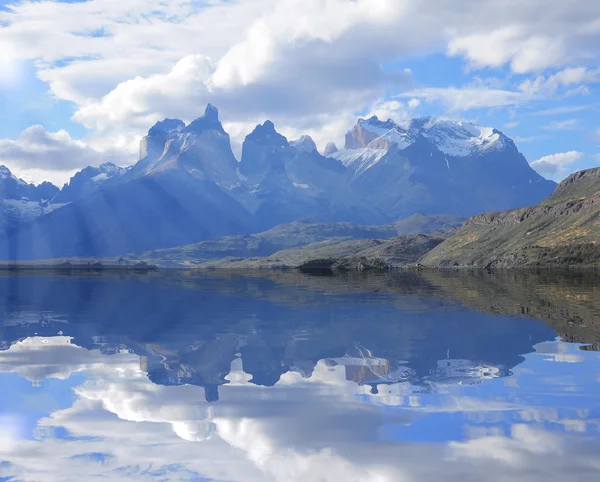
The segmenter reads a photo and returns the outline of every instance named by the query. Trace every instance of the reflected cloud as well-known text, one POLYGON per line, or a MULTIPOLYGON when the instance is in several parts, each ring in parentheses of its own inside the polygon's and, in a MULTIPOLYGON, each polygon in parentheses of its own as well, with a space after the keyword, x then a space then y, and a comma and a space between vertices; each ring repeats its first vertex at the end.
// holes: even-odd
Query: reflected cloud
POLYGON ((599 418, 593 407, 599 393, 597 379, 599 354, 556 339, 556 333, 536 320, 469 311, 456 303, 415 295, 394 296, 351 292, 327 294, 313 287, 301 295, 313 300, 306 305, 281 302, 288 289, 268 280, 241 278, 220 288, 213 279, 190 288, 137 279, 59 280, 63 293, 78 293, 84 283, 87 296, 64 297, 56 292, 55 280, 31 281, 46 290, 28 311, 17 303, 9 308, 0 329, 5 349, 0 352, 0 375, 10 387, 23 417, 0 416, 0 476, 26 481, 75 481, 99 476, 110 480, 329 481, 398 481, 431 480, 463 481, 598 480, 599 418), (58 397, 66 403, 41 413, 27 404, 31 397, 58 397), (59 474, 47 470, 52 461, 61 461, 59 474), (119 293, 120 298, 123 314, 110 302, 119 293), (18 313, 29 313, 20 324, 18 313))

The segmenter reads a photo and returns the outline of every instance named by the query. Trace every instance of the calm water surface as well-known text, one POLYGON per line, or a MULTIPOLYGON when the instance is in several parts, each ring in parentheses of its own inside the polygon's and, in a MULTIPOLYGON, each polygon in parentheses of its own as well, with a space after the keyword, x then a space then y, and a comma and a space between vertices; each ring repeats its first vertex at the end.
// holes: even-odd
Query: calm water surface
POLYGON ((380 276, 317 276, 298 273, 190 273, 172 271, 146 274, 84 274, 36 273, 0 274, 0 481, 146 480, 291 481, 600 481, 600 287, 595 273, 409 273, 380 276))

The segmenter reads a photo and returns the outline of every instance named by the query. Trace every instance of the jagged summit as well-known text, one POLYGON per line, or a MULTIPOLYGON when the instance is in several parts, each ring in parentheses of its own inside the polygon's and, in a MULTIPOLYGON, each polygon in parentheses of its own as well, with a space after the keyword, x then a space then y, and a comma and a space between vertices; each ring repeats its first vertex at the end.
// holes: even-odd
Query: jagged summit
POLYGON ((317 147, 314 141, 311 137, 307 135, 302 135, 299 139, 290 142, 290 145, 295 148, 302 152, 310 153, 316 151, 317 151, 317 147))
POLYGON ((45 181, 36 186, 35 184, 29 183, 14 175, 10 169, 4 165, 0 165, 0 199, 19 199, 24 196, 33 200, 50 199, 58 192, 58 188, 48 181, 45 181))
POLYGON ((79 171, 56 197, 50 197, 52 186, 35 191, 25 183, 13 177, 8 169, 0 168, 1 194, 15 206, 25 198, 47 200, 60 204, 53 216, 45 217, 44 205, 38 210, 43 218, 18 229, 11 240, 0 244, 0 254, 26 259, 73 256, 121 255, 125 253, 193 243, 219 235, 248 234, 254 229, 268 229, 279 223, 318 216, 330 221, 344 221, 369 225, 386 223, 409 217, 416 212, 466 217, 486 211, 495 211, 538 203, 554 190, 555 184, 544 179, 532 169, 511 140, 495 129, 465 122, 422 117, 399 123, 374 116, 359 120, 346 136, 345 149, 338 150, 331 142, 322 157, 309 135, 289 143, 270 120, 256 126, 243 143, 240 163, 233 155, 230 138, 220 122, 218 108, 208 104, 203 115, 186 126, 180 119, 164 119, 150 128, 140 145, 140 160, 133 167, 124 169, 109 163, 79 171), (24 247, 17 255, 9 252, 14 244, 24 247))
POLYGON ((286 147, 289 145, 286 137, 277 132, 272 121, 267 120, 262 124, 258 124, 252 132, 246 136, 245 142, 252 142, 271 145, 281 147, 286 147))
POLYGON ((208 130, 216 130, 220 132, 225 133, 225 132, 220 122, 217 108, 211 104, 207 104, 204 115, 196 119, 192 122, 185 128, 185 132, 189 132, 190 133, 208 130))
POLYGON ((148 134, 150 136, 170 135, 171 134, 183 131, 185 127, 185 123, 179 119, 170 119, 168 118, 157 122, 154 126, 149 129, 148 134))
POLYGON ((7 181, 5 180, 10 180, 17 183, 18 184, 22 185, 26 185, 29 183, 27 183, 21 179, 17 178, 8 167, 4 165, 0 165, 0 182, 7 181))

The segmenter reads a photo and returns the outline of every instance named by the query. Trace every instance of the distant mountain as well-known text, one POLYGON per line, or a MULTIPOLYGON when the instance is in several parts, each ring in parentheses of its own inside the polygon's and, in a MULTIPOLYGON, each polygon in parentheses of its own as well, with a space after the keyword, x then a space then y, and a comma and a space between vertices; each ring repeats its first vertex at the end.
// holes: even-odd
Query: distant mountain
POLYGON ((20 200, 26 197, 28 201, 45 202, 52 200, 58 194, 59 190, 56 186, 48 182, 44 182, 37 186, 26 182, 14 176, 10 170, 5 166, 0 166, 0 199, 7 199, 20 200))
POLYGON ((456 234, 426 255, 421 262, 427 266, 466 266, 495 268, 514 267, 558 267, 600 265, 600 167, 573 174, 563 181, 551 196, 536 206, 500 212, 480 214, 468 220, 456 234))
POLYGON ((507 209, 534 204, 541 201, 554 190, 556 184, 543 178, 533 170, 513 142, 498 130, 469 123, 437 120, 429 117, 413 119, 402 127, 391 120, 383 121, 374 116, 366 120, 361 119, 346 136, 345 148, 333 153, 332 157, 339 160, 349 171, 352 190, 392 219, 402 218, 415 212, 451 214, 466 217, 485 211, 507 209))
POLYGON ((48 182, 44 182, 37 186, 26 182, 14 176, 10 170, 5 166, 0 166, 0 230, 5 231, 13 229, 20 224, 25 223, 53 210, 59 206, 51 206, 52 201, 59 192, 59 188, 48 182))
POLYGON ((52 185, 30 186, 7 174, 5 189, 13 203, 24 202, 48 203, 48 208, 31 210, 26 223, 11 223, 0 243, 0 259, 37 259, 61 257, 107 257, 189 245, 222 236, 248 235, 305 218, 319 218, 325 223, 349 223, 366 226, 388 225, 405 220, 416 213, 465 217, 482 212, 535 204, 551 193, 555 185, 534 172, 512 141, 497 130, 462 122, 439 121, 429 118, 414 119, 401 126, 390 120, 361 119, 347 135, 344 150, 330 143, 322 156, 308 135, 290 143, 269 120, 259 125, 245 138, 239 163, 232 151, 229 136, 221 124, 217 108, 209 104, 202 116, 187 125, 179 119, 166 119, 155 124, 141 142, 139 161, 128 169, 108 163, 79 171, 60 192, 52 185))
POLYGON ((78 172, 70 179, 69 183, 65 184, 58 194, 54 197, 53 202, 58 203, 69 203, 89 196, 101 186, 108 181, 113 181, 120 177, 123 173, 127 172, 128 168, 119 167, 112 163, 108 162, 96 167, 89 166, 78 172))

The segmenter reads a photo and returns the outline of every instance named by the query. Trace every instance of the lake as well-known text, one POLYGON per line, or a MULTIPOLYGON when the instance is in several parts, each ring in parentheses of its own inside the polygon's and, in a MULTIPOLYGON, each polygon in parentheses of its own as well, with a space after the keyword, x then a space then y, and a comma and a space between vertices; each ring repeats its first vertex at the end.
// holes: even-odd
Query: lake
POLYGON ((143 273, 3 272, 0 276, 0 481, 160 480, 275 481, 517 481, 600 480, 600 285, 596 272, 507 272, 431 271, 328 276, 295 272, 162 271, 143 273))

